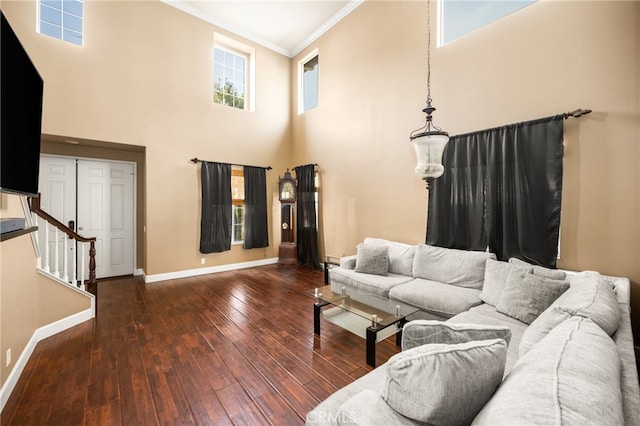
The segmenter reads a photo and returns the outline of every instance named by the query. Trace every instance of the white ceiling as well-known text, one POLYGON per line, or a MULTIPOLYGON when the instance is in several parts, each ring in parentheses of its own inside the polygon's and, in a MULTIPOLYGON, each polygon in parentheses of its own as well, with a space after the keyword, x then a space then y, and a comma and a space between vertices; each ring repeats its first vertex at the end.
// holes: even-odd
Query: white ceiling
POLYGON ((362 3, 365 0, 284 0, 280 1, 266 0, 161 0, 172 6, 289 57, 293 57, 362 3))

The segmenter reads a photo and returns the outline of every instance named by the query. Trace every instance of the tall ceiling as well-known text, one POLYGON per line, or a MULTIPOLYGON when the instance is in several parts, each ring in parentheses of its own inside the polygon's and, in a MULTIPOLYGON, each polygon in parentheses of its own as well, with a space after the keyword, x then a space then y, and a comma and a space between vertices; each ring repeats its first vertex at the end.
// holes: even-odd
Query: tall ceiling
POLYGON ((293 57, 363 2, 365 0, 286 0, 282 1, 264 0, 162 0, 163 2, 266 47, 289 57, 293 57))

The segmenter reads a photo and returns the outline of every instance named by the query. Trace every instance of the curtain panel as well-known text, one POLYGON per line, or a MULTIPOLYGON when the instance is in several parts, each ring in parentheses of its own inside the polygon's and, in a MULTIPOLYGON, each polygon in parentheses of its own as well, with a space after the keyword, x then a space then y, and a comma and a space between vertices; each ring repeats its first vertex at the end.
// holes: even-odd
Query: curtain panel
POLYGON ((225 164, 201 161, 201 168, 202 205, 201 218, 200 252, 206 254, 227 251, 231 248, 232 205, 231 190, 231 165, 225 164))
POLYGON ((266 191, 266 169, 258 167, 244 166, 245 211, 244 222, 244 249, 269 247, 268 235, 267 202, 266 191))
POLYGON ((452 137, 445 150, 443 161, 445 172, 443 176, 433 182, 429 198, 429 210, 426 240, 428 244, 451 248, 482 250, 487 248, 503 261, 515 256, 531 263, 552 267, 556 266, 559 233, 562 190, 563 126, 563 115, 558 115, 537 120, 452 137))
POLYGON ((299 264, 311 267, 315 269, 320 269, 318 242, 318 235, 315 200, 315 166, 311 164, 309 165, 295 167, 295 169, 298 184, 297 201, 297 230, 296 234, 297 240, 297 256, 299 264))

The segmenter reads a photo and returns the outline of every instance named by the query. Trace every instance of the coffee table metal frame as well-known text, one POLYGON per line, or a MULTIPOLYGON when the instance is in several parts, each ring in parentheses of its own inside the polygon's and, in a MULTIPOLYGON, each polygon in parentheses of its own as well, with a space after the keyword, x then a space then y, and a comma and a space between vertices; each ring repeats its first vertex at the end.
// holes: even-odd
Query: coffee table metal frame
MULTIPOLYGON (((330 305, 342 308, 346 311, 371 321, 371 325, 366 328, 366 363, 375 368, 376 358, 376 348, 377 336, 379 332, 395 325, 397 329, 395 333, 396 345, 400 346, 402 339, 402 328, 407 321, 406 317, 418 311, 419 309, 403 303, 386 299, 378 298, 381 305, 386 305, 386 309, 380 309, 357 300, 359 291, 344 287, 340 293, 335 293, 328 285, 313 290, 311 294, 317 299, 314 305, 314 333, 320 336, 320 319, 323 307, 330 305)), ((365 295, 369 298, 376 297, 369 294, 365 295)))

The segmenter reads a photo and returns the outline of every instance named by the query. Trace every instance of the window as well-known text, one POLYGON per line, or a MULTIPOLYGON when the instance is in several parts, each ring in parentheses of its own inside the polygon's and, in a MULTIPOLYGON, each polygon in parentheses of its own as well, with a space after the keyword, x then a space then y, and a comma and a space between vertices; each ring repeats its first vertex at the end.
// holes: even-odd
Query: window
POLYGON ((244 201, 245 197, 244 192, 244 176, 243 169, 234 167, 232 170, 231 182, 232 198, 232 244, 242 243, 244 240, 244 218, 245 208, 244 201))
POLYGON ((299 103, 298 112, 302 113, 318 106, 319 76, 319 60, 317 48, 299 62, 299 71, 298 75, 299 85, 299 103))
POLYGON ((253 76, 254 50, 233 40, 223 36, 216 34, 214 42, 214 54, 213 77, 214 82, 213 97, 215 103, 245 110, 252 110, 253 76))
POLYGON ((440 20, 439 45, 443 45, 495 21, 537 1, 538 0, 511 0, 507 1, 485 0, 441 0, 440 15, 440 20))
POLYGON ((83 44, 83 0, 40 0, 38 6, 38 16, 37 27, 39 33, 82 46, 83 44))

